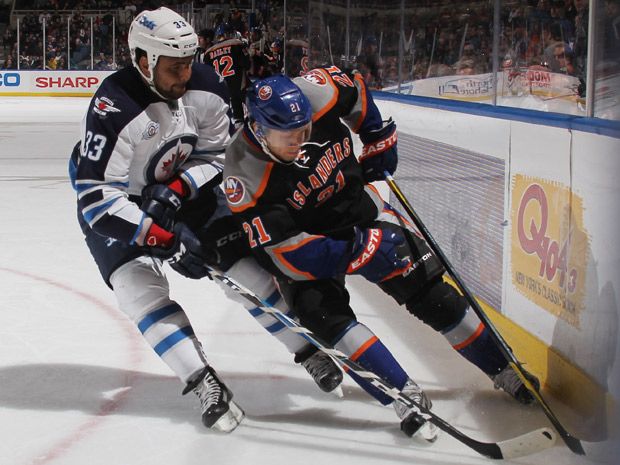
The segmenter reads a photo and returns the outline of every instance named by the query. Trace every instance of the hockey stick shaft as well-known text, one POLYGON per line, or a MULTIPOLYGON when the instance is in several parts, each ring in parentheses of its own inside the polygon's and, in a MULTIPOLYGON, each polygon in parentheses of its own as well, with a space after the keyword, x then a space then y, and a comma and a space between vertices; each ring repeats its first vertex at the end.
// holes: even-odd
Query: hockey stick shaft
POLYGON ((341 365, 347 368, 396 401, 397 400, 412 408, 416 409, 421 415, 451 436, 468 446, 480 454, 493 459, 513 458, 534 453, 552 446, 555 440, 554 432, 546 428, 535 430, 520 436, 499 442, 483 442, 475 440, 457 429, 431 411, 404 394, 398 389, 386 382, 374 373, 367 370, 352 360, 345 354, 322 341, 310 331, 268 303, 263 301, 250 290, 231 278, 215 270, 210 270, 211 276, 237 292, 265 312, 270 314, 291 330, 298 334, 315 347, 332 357, 341 365))
POLYGON ((483 310, 443 252, 415 211, 391 175, 386 170, 386 180, 390 188, 410 217, 417 228, 454 281, 474 311, 490 332, 492 338, 510 365, 515 371, 528 389, 534 396, 568 448, 576 454, 586 455, 580 440, 571 435, 562 425, 538 390, 527 377, 522 366, 504 339, 483 310))

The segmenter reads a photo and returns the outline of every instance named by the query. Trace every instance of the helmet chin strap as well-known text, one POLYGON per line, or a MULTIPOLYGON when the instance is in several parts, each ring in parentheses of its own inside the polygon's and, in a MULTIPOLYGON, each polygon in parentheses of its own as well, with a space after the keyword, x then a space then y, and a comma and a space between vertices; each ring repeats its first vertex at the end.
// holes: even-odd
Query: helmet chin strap
POLYGON ((138 69, 139 73, 146 82, 150 89, 154 93, 161 98, 167 101, 170 101, 170 99, 162 95, 157 89, 154 82, 154 75, 155 71, 154 70, 155 66, 151 65, 150 60, 148 66, 151 77, 147 77, 143 72, 139 65, 135 67, 138 69))
POLYGON ((295 160, 288 162, 282 160, 272 153, 268 146, 266 139, 265 134, 262 128, 256 130, 254 130, 254 123, 258 128, 260 127, 259 123, 251 122, 247 125, 252 133, 261 146, 262 150, 274 161, 281 164, 285 165, 289 165, 294 164, 295 160))

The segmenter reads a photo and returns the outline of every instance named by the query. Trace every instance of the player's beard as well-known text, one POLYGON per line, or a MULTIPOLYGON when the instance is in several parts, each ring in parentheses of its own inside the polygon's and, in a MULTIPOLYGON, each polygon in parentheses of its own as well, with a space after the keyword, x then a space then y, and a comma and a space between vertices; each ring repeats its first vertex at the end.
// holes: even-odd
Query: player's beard
POLYGON ((181 98, 185 93, 187 88, 185 84, 173 84, 169 89, 165 90, 156 85, 157 91, 164 97, 171 100, 175 100, 181 98))

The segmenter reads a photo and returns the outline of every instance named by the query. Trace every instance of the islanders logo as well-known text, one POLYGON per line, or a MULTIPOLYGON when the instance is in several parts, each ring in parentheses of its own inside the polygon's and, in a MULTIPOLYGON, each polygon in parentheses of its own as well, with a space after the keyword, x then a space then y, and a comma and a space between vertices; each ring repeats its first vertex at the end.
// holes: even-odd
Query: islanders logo
POLYGON ((263 85, 258 91, 258 97, 262 100, 268 100, 272 95, 272 88, 267 85, 263 85))
POLYGON ((243 199, 245 191, 243 184, 238 178, 232 176, 228 176, 225 181, 224 186, 225 193, 229 203, 235 205, 239 203, 243 199))
POLYGON ((301 76, 304 77, 302 78, 314 84, 319 86, 323 86, 327 84, 327 80, 323 74, 319 71, 317 70, 313 70, 301 76))

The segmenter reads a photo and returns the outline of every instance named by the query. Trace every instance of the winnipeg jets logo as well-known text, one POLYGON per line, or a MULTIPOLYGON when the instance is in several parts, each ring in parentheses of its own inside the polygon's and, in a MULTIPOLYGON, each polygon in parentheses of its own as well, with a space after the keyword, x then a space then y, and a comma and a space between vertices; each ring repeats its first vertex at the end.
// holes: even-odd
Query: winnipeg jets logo
POLYGON ((243 183, 237 178, 233 176, 228 176, 225 181, 224 186, 225 193, 229 203, 234 205, 239 203, 243 198, 245 193, 243 183))
POLYGON ((150 139, 156 135, 159 132, 160 124, 154 121, 149 121, 149 122, 142 135, 143 140, 147 140, 150 139))
POLYGON ((261 100, 268 100, 272 95, 272 89, 269 85, 265 85, 259 88, 258 95, 261 100))
POLYGON ((184 151, 180 140, 179 139, 175 148, 175 149, 167 160, 163 160, 162 169, 166 174, 170 174, 175 171, 178 166, 187 158, 189 154, 184 151))
POLYGON ((105 116, 109 113, 121 112, 122 111, 114 106, 114 102, 106 97, 96 97, 94 103, 93 107, 93 111, 101 116, 105 116))
POLYGON ((148 19, 147 15, 143 15, 139 20, 139 24, 150 30, 154 30, 155 26, 156 28, 156 23, 153 21, 148 19))
MULTIPOLYGON (((167 141, 155 149, 153 154, 148 156, 146 163, 144 174, 146 183, 156 183, 168 180, 187 160, 190 156, 196 143, 197 137, 192 134, 186 134, 181 136, 167 141)), ((141 136, 148 137, 145 130, 141 136)), ((157 141, 157 134, 152 138, 157 141)), ((161 134, 161 127, 158 133, 161 134)))

